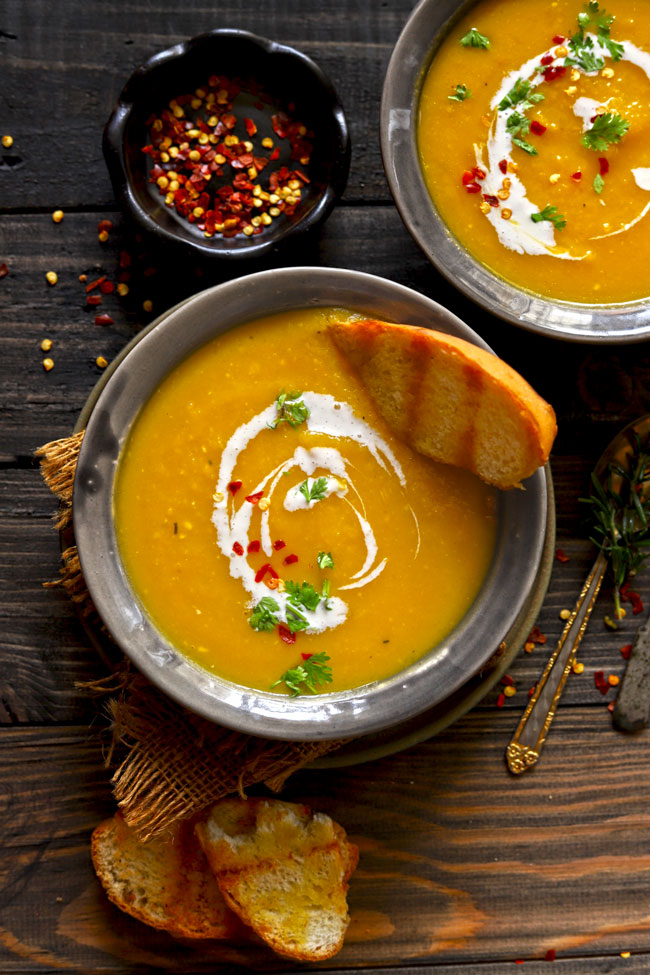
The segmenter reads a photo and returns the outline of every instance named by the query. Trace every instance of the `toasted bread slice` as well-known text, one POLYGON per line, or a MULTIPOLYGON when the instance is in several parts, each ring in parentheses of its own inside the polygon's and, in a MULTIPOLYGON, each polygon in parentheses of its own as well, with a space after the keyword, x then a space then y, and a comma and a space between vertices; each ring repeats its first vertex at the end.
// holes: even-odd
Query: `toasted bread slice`
POLYGON ((244 930, 238 918, 228 909, 196 837, 193 824, 181 823, 163 837, 143 843, 118 812, 114 817, 99 824, 92 833, 91 854, 96 872, 110 899, 117 907, 148 925, 164 930, 177 937, 190 938, 215 938, 219 939, 239 937, 244 930))
POLYGON ((216 804, 203 822, 196 827, 201 843, 227 904, 280 956, 304 961, 315 961, 329 958, 340 950, 349 921, 346 897, 349 878, 357 864, 358 850, 347 838, 343 829, 324 814, 312 814, 307 807, 278 800, 252 799, 226 799, 216 804))
POLYGON ((370 320, 335 322, 328 327, 335 344, 353 366, 391 430, 415 450, 438 461, 469 469, 485 481, 502 489, 517 487, 547 461, 557 430, 555 412, 515 370, 494 355, 459 338, 429 329, 370 320))

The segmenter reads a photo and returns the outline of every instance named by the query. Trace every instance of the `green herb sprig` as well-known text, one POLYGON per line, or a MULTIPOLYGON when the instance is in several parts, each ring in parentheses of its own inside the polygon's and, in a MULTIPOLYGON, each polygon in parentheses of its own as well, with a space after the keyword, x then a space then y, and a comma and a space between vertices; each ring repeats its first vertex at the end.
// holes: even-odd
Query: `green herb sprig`
POLYGON ((543 210, 531 215, 532 222, 536 222, 548 221, 553 223, 554 227, 558 230, 562 230, 567 225, 563 215, 558 212, 557 207, 549 204, 544 207, 543 210))
POLYGON ((590 539, 607 557, 614 582, 614 594, 615 616, 620 619, 623 615, 620 591, 629 576, 636 574, 650 555, 650 498, 646 489, 650 482, 650 435, 643 441, 635 434, 633 449, 625 466, 617 462, 608 464, 607 475, 603 481, 593 472, 591 476, 591 495, 579 500, 590 506, 593 521, 590 539))
POLYGON ((327 489, 328 483, 327 477, 320 477, 310 484, 308 479, 303 482, 299 487, 299 491, 305 498, 308 503, 324 500, 327 489))
POLYGON ((596 151, 607 151, 610 145, 620 142, 629 129, 629 122, 624 118, 616 113, 606 112, 596 117, 591 128, 584 133, 581 142, 587 148, 596 151))
POLYGON ((280 608, 277 602, 271 597, 264 597, 255 606, 249 619, 249 623, 252 628, 259 631, 271 631, 278 623, 278 619, 276 615, 280 608))
POLYGON ((276 419, 268 425, 271 429, 276 429, 280 423, 286 421, 291 427, 295 429, 308 419, 310 415, 310 411, 302 400, 302 393, 299 391, 292 391, 287 393, 283 391, 276 400, 276 419))
POLYGON ((276 681, 271 686, 271 690, 284 682, 292 697, 297 696, 307 690, 315 694, 320 687, 332 681, 332 672, 328 664, 330 657, 324 652, 312 655, 301 664, 288 670, 276 681))
POLYGON ((471 28, 460 40, 460 44, 465 47, 470 47, 489 50, 490 46, 490 42, 489 38, 482 34, 475 28, 471 28))
POLYGON ((462 102, 471 97, 471 90, 467 86, 460 84, 455 86, 452 94, 447 96, 450 101, 462 102))

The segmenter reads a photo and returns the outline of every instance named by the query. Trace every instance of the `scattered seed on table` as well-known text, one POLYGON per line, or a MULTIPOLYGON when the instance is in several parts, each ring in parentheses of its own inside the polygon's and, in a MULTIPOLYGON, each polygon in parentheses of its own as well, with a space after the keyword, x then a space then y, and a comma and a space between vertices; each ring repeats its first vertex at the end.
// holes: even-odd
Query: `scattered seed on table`
POLYGON ((571 615, 571 611, 568 609, 562 609, 559 614, 560 619, 564 620, 568 620, 569 619, 571 615))
POLYGON ((579 674, 583 673, 584 669, 584 663, 577 661, 575 661, 572 666, 572 669, 575 674, 579 674))
POLYGON ((46 338, 41 341, 40 346, 41 350, 45 352, 49 351, 52 347, 52 339, 46 338))
POLYGON ((98 356, 95 361, 96 365, 101 369, 104 369, 109 364, 104 356, 98 356))
POLYGON ((13 144, 14 140, 12 136, 7 134, 2 137, 2 144, 4 148, 10 148, 13 144))
POLYGON ((56 272, 52 271, 48 271, 45 275, 47 281, 49 285, 54 286, 58 280, 58 276, 56 272))
POLYGON ((117 286, 117 291, 120 296, 125 297, 129 292, 129 286, 125 283, 119 283, 117 286))
POLYGON ((506 685, 503 692, 506 697, 513 697, 516 693, 516 687, 513 685, 506 685))
POLYGON ((54 367, 54 363, 53 359, 48 357, 48 358, 43 359, 42 364, 45 371, 50 371, 54 367))
POLYGON ((609 685, 613 687, 619 685, 620 679, 616 674, 609 674, 607 680, 609 685))
POLYGON ((64 212, 60 209, 56 209, 52 214, 52 220, 57 224, 61 223, 64 217, 64 212))
POLYGON ((144 311, 147 312, 151 312, 153 308, 153 303, 149 300, 144 300, 142 306, 144 311))

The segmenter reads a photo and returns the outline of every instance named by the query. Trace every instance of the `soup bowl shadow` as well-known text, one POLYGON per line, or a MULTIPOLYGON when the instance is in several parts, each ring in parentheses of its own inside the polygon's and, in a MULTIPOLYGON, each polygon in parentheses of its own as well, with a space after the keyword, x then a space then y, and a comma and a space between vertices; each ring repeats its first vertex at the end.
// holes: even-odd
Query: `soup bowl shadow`
POLYGON ((582 304, 545 298, 510 283, 483 265, 465 249, 447 227, 430 196, 421 169, 417 141, 417 124, 420 95, 426 74, 440 44, 450 29, 476 4, 476 0, 420 0, 409 17, 395 45, 388 66, 383 87, 380 117, 381 150, 386 177, 397 208, 407 229, 431 262, 454 286, 488 312, 512 324, 550 337, 577 342, 615 344, 645 341, 650 337, 650 298, 621 304, 582 304))
POLYGON ((525 490, 498 492, 496 544, 489 570, 474 604, 448 636, 413 665, 388 678, 350 690, 295 697, 256 690, 219 678, 183 656, 158 629, 135 594, 119 555, 113 512, 113 490, 121 452, 139 410, 174 367, 207 342, 231 328, 264 315, 303 308, 345 307, 379 319, 438 329, 487 348, 478 335, 446 309, 414 291, 373 275, 341 269, 292 268, 255 273, 201 292, 175 308, 135 340, 106 381, 91 409, 79 457, 73 495, 74 532, 86 584, 104 625, 121 650, 151 682, 177 702, 211 721, 254 735, 289 740, 309 740, 357 737, 395 727, 444 701, 486 667, 522 611, 537 580, 545 547, 550 493, 548 473, 542 468, 525 481, 525 490))

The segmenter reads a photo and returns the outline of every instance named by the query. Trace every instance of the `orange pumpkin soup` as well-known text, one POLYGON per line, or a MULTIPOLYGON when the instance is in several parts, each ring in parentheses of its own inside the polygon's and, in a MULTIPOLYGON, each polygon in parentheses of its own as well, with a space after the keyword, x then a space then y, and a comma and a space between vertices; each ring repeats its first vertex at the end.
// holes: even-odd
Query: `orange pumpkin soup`
POLYGON ((496 274, 523 288, 549 298, 596 304, 625 302, 650 296, 650 6, 646 0, 609 0, 606 11, 596 2, 585 4, 570 0, 481 0, 451 29, 436 52, 424 81, 419 105, 418 142, 423 175, 438 212, 462 246, 496 274))
POLYGON ((333 308, 279 314, 240 326, 214 339, 174 369, 139 413, 119 461, 113 510, 124 567, 145 610, 173 644, 201 667, 239 684, 280 693, 347 689, 394 674, 419 658, 448 634, 470 607, 488 570, 495 534, 494 493, 468 472, 428 461, 391 435, 360 383, 325 333, 328 321, 359 317, 333 308))

